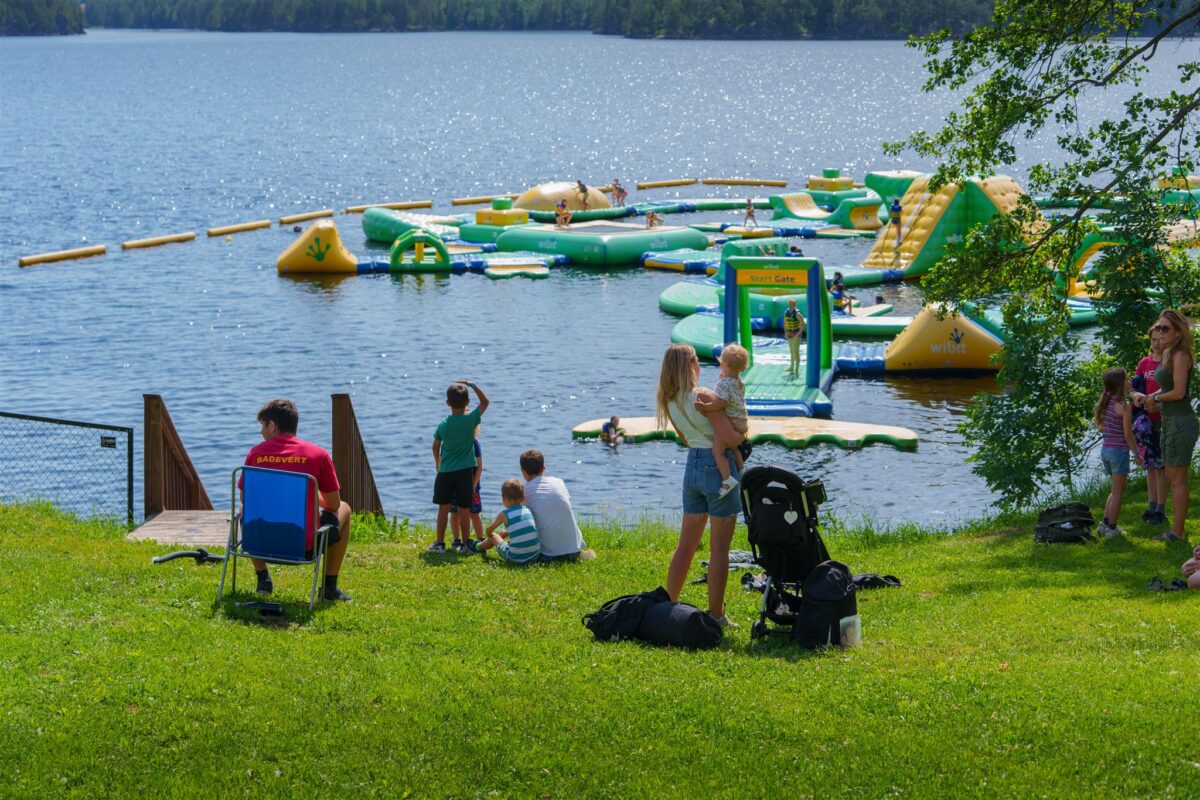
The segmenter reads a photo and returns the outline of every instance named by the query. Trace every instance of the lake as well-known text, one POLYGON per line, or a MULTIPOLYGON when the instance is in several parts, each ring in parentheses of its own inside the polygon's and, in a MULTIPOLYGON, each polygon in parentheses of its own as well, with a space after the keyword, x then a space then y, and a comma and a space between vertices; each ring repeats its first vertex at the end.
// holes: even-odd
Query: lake
MULTIPOLYGON (((860 178, 868 169, 931 168, 918 159, 883 156, 880 143, 939 123, 956 104, 953 95, 923 96, 920 58, 897 42, 703 42, 639 41, 579 34, 474 33, 325 35, 94 31, 83 37, 0 39, 0 320, 0 410, 134 426, 140 513, 142 393, 161 393, 215 504, 228 504, 228 475, 258 438, 255 411, 269 397, 291 396, 301 409, 300 435, 329 446, 330 393, 351 393, 385 509, 391 515, 431 519, 432 431, 445 412, 444 388, 453 378, 473 378, 493 399, 483 425, 485 515, 498 509, 500 482, 518 475, 517 455, 528 446, 544 450, 549 472, 565 478, 581 514, 677 516, 684 449, 665 442, 610 448, 570 439, 572 426, 591 417, 651 415, 660 358, 676 319, 658 311, 657 295, 680 276, 639 270, 558 270, 546 281, 491 281, 481 276, 288 279, 275 274, 274 259, 295 238, 289 226, 206 240, 203 228, 317 209, 392 200, 431 199, 445 212, 452 197, 519 191, 547 180, 621 181, 740 176, 787 179, 793 188, 828 166, 860 178), (102 258, 18 270, 17 256, 97 243, 111 247, 102 258), (122 253, 122 240, 196 229, 199 241, 122 253)), ((835 418, 907 426, 922 437, 919 450, 759 447, 754 458, 826 480, 832 510, 879 521, 948 524, 985 513, 994 498, 963 461, 970 454, 956 430, 971 395, 995 384, 991 379, 841 378, 832 389, 835 418)), ((828 266, 859 263, 870 242, 807 242, 803 248, 828 266)), ((630 200, 733 195, 714 186, 631 193, 630 200)), ((372 256, 355 214, 335 218, 350 252, 372 256)), ((920 307, 919 286, 882 288, 901 313, 920 307)), ((1056 153, 1051 138, 1031 142, 1020 169, 1056 153)), ((1166 58, 1195 58, 1190 42, 1166 58)), ((713 384, 717 370, 706 366, 702 382, 713 384)), ((1175 80, 1165 68, 1150 80, 1175 80)))

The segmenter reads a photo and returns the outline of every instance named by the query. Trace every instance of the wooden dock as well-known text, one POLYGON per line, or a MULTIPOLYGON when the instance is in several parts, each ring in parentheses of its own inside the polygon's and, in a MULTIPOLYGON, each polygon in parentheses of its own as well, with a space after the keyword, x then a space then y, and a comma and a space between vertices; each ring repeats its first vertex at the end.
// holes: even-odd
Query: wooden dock
POLYGON ((227 544, 229 529, 229 509, 218 510, 207 510, 163 511, 150 517, 139 527, 127 535, 127 539, 135 541, 151 540, 162 544, 183 545, 187 547, 223 548, 227 544))

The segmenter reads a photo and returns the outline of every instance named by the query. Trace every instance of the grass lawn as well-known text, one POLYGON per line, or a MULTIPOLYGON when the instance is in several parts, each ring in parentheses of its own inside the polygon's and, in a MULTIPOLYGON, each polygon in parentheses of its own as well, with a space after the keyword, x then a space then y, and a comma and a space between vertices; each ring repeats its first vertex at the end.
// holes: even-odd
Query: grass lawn
MULTIPOLYGON (((1133 523, 1144 507, 1134 490, 1125 512, 1126 537, 1085 546, 1032 544, 1029 518, 981 524, 951 536, 901 530, 885 537, 828 525, 828 548, 855 571, 896 574, 905 586, 860 595, 864 645, 856 650, 810 654, 783 642, 750 644, 748 631, 761 599, 731 584, 728 613, 742 625, 715 651, 701 653, 594 641, 579 618, 613 596, 652 588, 662 582, 676 534, 670 523, 592 527, 584 532, 600 558, 586 563, 513 570, 493 558, 424 555, 428 530, 407 530, 390 537, 364 530, 353 543, 342 577, 355 602, 306 612, 306 574, 298 568, 275 570, 276 597, 288 603, 288 621, 277 625, 212 607, 220 567, 181 560, 152 567, 150 557, 174 548, 125 542, 121 528, 77 521, 42 507, 3 508, 0 519, 4 592, 0 596, 0 795, 18 797, 884 797, 1200 797, 1200 723, 1189 713, 1200 672, 1200 592, 1148 593, 1150 576, 1174 577, 1189 548, 1149 541, 1160 529, 1133 523)), ((704 605, 704 586, 688 586, 683 599, 704 605)))

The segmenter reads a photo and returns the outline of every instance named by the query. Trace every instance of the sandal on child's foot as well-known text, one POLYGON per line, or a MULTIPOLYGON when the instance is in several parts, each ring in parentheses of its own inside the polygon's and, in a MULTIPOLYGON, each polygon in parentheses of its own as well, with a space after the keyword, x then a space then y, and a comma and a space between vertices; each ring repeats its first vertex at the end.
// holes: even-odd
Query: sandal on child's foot
POLYGON ((738 484, 738 479, 731 477, 722 482, 719 494, 719 498, 723 498, 736 488, 738 484))
POLYGON ((1153 538, 1155 541, 1170 542, 1175 542, 1184 541, 1184 537, 1178 535, 1171 531, 1167 531, 1153 538))

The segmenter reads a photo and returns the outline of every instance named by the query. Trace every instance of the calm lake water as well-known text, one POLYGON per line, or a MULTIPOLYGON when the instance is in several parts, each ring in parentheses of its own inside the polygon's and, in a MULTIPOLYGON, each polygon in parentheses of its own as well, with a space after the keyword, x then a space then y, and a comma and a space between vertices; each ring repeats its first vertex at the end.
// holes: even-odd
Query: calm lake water
MULTIPOLYGON (((956 98, 922 95, 920 58, 897 42, 639 42, 577 34, 395 34, 321 35, 95 31, 83 37, 0 40, 0 410, 134 426, 139 513, 142 393, 161 393, 215 504, 228 504, 228 474, 258 438, 254 412, 269 397, 290 396, 301 406, 301 435, 329 446, 330 393, 351 393, 387 513, 424 519, 432 515, 430 442, 449 380, 465 376, 480 383, 493 399, 483 430, 485 513, 496 508, 501 480, 518 474, 517 455, 528 446, 544 450, 550 472, 566 479, 581 513, 677 515, 684 450, 666 442, 611 449, 571 440, 570 429, 587 418, 651 414, 659 362, 675 319, 657 310, 657 294, 680 277, 638 270, 558 270, 546 281, 374 276, 301 281, 276 275, 274 260, 295 235, 278 227, 223 239, 203 239, 207 227, 321 208, 429 197, 445 212, 452 197, 523 189, 548 180, 622 181, 732 175, 788 179, 794 187, 829 165, 860 178, 867 169, 931 167, 917 159, 884 157, 880 143, 940 123, 956 98), (118 248, 103 258, 17 270, 17 256, 96 243, 118 248), (121 240, 188 230, 202 231, 197 242, 122 254, 121 240)), ((826 481, 832 509, 877 519, 941 524, 981 514, 994 499, 963 461, 969 453, 956 431, 969 398, 991 380, 838 379, 832 391, 835 418, 910 426, 922 437, 918 451, 759 448, 756 457, 826 481)), ((867 242, 805 242, 805 251, 832 266, 860 261, 867 242)), ((350 251, 368 253, 357 215, 336 218, 350 251)), ((920 306, 919 287, 881 290, 903 312, 920 306)), ((630 200, 722 195, 693 189, 633 193, 630 200)), ((1028 146, 1025 165, 1054 153, 1051 139, 1028 146)), ((1195 58, 1194 43, 1166 58, 1195 58)), ((1163 68, 1151 81, 1178 81, 1163 68)))

